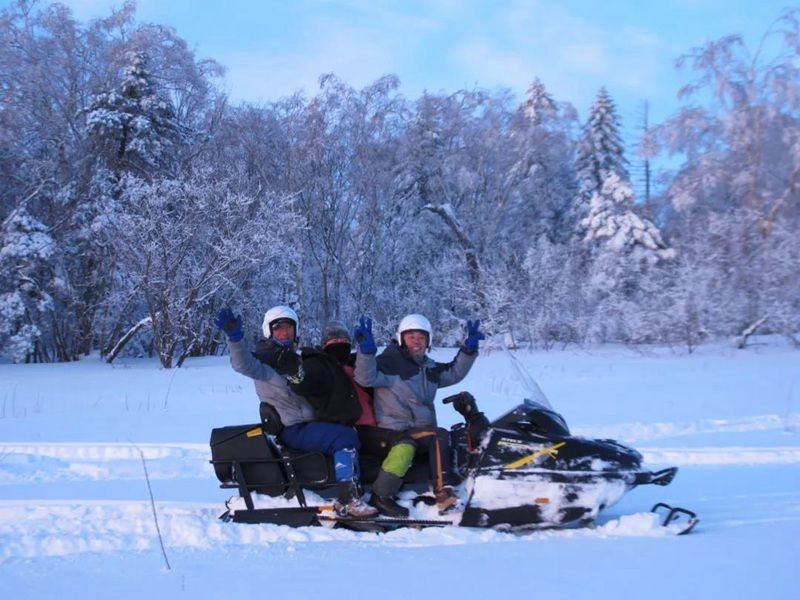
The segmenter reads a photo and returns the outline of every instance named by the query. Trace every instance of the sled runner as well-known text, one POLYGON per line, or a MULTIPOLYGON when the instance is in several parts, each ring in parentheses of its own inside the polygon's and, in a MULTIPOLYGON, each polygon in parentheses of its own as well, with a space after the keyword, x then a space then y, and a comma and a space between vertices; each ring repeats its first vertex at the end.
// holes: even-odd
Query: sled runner
MULTIPOLYGON (((462 526, 474 527, 543 528, 591 524, 601 511, 617 502, 625 493, 642 484, 669 485, 677 472, 676 466, 652 472, 642 468, 642 454, 613 440, 573 437, 561 415, 537 402, 526 400, 521 404, 497 419, 481 434, 479 447, 471 448, 472 430, 465 424, 455 425, 450 432, 456 470, 464 479, 458 508, 436 519, 390 518, 349 519, 337 517, 330 506, 308 506, 303 490, 313 490, 323 497, 335 495, 335 477, 330 459, 321 453, 296 451, 281 444, 270 424, 275 421, 268 405, 263 405, 262 423, 213 429, 211 436, 212 463, 222 488, 237 489, 246 509, 230 509, 221 516, 222 520, 244 523, 272 523, 292 526, 337 525, 359 530, 382 531, 399 527, 462 526), (295 498, 299 506, 284 508, 255 508, 252 493, 295 498)), ((690 511, 659 503, 652 512, 666 512, 661 522, 665 526, 686 523, 686 533, 697 523, 697 517, 690 511)), ((405 489, 426 490, 429 477, 427 460, 416 460, 405 479, 405 489)), ((361 453, 362 483, 366 487, 374 480, 383 457, 361 453)))

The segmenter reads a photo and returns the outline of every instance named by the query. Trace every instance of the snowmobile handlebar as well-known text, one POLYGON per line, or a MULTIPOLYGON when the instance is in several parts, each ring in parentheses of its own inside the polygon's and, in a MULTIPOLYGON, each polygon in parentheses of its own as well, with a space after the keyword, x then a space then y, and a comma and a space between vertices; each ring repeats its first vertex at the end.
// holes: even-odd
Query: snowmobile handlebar
POLYGON ((443 401, 444 404, 452 403, 455 410, 458 412, 468 420, 471 415, 479 412, 476 400, 473 395, 465 391, 463 391, 456 394, 446 397, 443 401))

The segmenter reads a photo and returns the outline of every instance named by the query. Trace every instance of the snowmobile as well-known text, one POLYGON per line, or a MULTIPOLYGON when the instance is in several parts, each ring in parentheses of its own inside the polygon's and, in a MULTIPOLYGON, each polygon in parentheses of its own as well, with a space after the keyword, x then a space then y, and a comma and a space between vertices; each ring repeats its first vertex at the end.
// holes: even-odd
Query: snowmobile
MULTIPOLYGON (((457 473, 463 478, 459 502, 453 510, 433 519, 376 517, 367 519, 337 517, 331 504, 308 505, 305 490, 311 490, 326 498, 335 496, 336 483, 331 459, 320 452, 301 452, 285 446, 278 439, 279 419, 270 405, 262 404, 261 423, 212 429, 210 441, 213 467, 222 488, 238 489, 245 508, 230 508, 219 518, 240 523, 269 523, 293 526, 338 525, 358 530, 385 531, 399 527, 459 526, 528 529, 591 525, 601 511, 618 501, 626 492, 642 484, 669 485, 677 472, 677 466, 651 472, 642 467, 642 454, 615 441, 604 439, 589 439, 572 435, 562 416, 544 404, 529 399, 490 423, 484 418, 453 426, 450 432, 457 473), (298 506, 256 508, 252 493, 296 499, 298 506)), ((688 533, 698 521, 695 512, 661 503, 653 507, 664 525, 671 525, 675 533, 688 533)), ((427 459, 416 459, 405 478, 405 489, 426 490, 430 476, 427 459)), ((362 486, 368 487, 377 475, 383 457, 360 454, 362 486)), ((423 493, 414 498, 414 503, 434 504, 432 495, 423 493)), ((458 398, 458 393, 443 400, 446 404, 458 398)))

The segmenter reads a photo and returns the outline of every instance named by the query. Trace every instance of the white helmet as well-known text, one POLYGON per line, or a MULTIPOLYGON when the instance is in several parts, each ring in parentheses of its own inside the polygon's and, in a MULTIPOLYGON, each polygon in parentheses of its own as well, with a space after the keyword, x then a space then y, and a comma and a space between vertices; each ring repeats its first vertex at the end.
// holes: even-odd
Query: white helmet
POLYGON ((432 328, 428 319, 424 316, 420 314, 409 314, 400 321, 396 334, 398 343, 402 346, 402 334, 407 331, 414 330, 424 331, 428 337, 428 346, 430 347, 432 335, 432 328))
POLYGON ((297 314, 291 307, 280 305, 271 308, 265 313, 262 326, 264 336, 268 338, 272 336, 271 327, 274 322, 281 319, 288 319, 294 322, 295 329, 295 337, 299 336, 299 320, 297 314))

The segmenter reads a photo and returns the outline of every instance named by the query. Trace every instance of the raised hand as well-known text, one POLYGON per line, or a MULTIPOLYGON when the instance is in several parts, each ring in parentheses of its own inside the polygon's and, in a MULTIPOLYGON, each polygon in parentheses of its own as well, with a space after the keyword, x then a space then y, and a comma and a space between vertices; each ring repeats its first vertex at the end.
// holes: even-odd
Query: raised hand
POLYGON ((467 336, 464 342, 464 346, 469 352, 474 353, 478 351, 479 341, 485 339, 485 334, 479 330, 480 320, 471 321, 467 320, 467 336))
POLYGON ((237 342, 241 340, 243 336, 241 316, 235 316, 233 312, 228 306, 218 311, 214 321, 215 326, 225 332, 230 342, 237 342))
POLYGON ((368 354, 373 354, 377 352, 377 348, 372 331, 372 319, 361 316, 358 324, 354 330, 354 338, 358 344, 359 350, 361 353, 368 354))

